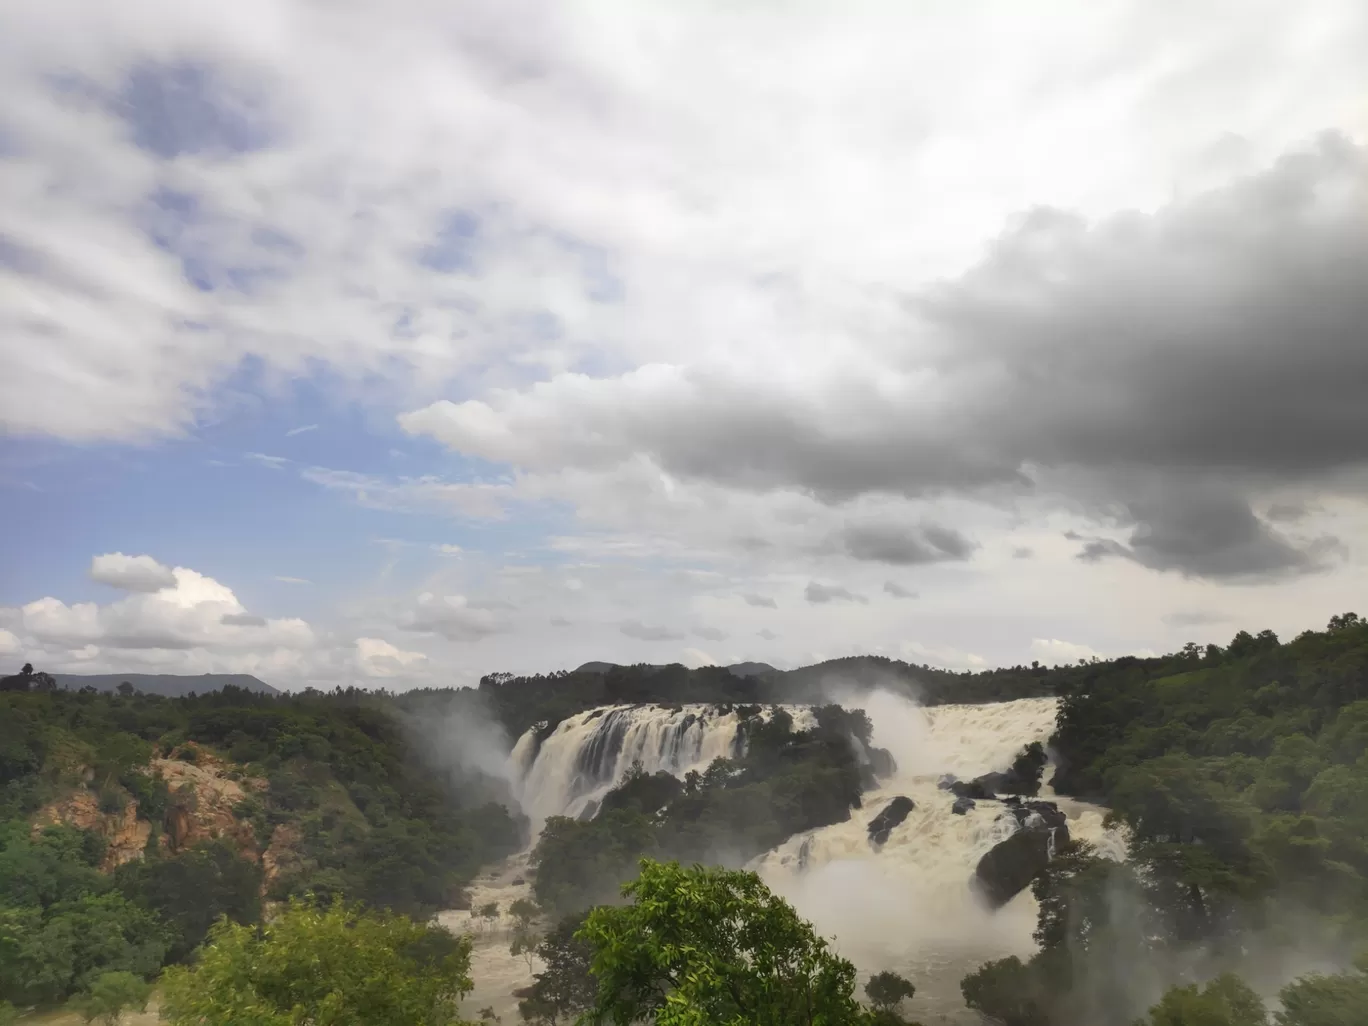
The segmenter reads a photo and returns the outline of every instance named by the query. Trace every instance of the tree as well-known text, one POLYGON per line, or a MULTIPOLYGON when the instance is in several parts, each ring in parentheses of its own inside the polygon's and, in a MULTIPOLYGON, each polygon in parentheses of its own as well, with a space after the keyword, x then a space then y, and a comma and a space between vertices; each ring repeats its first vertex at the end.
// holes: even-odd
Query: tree
POLYGON ((484 921, 485 929, 490 929, 499 917, 499 907, 497 902, 489 902, 479 907, 476 912, 477 917, 484 921))
POLYGON ((118 685, 116 689, 120 696, 127 698, 131 697, 135 694, 136 690, 135 686, 129 681, 123 681, 118 685))
POLYGON ((1211 981, 1203 988, 1193 985, 1170 988, 1158 1004, 1151 1008, 1148 1020, 1143 1020, 1136 1026, 1264 1026, 1267 1014, 1262 1001, 1242 980, 1231 974, 1225 974, 1211 981))
POLYGON ((257 928, 219 921, 194 968, 174 967, 164 973, 163 1016, 175 1026, 199 1026, 230 1022, 238 1026, 290 1026, 304 1022, 330 1026, 444 1026, 458 1022, 458 1003, 470 989, 470 940, 396 914, 367 911, 338 901, 326 909, 296 899, 271 924, 257 928))
POLYGON ((577 915, 564 918, 538 946, 537 951, 543 965, 542 971, 536 974, 534 983, 519 1004, 520 1015, 528 1022, 553 1024, 561 1018, 568 1018, 593 1007, 597 994, 597 983, 591 971, 594 950, 590 944, 577 935, 584 918, 577 915))
POLYGON ((834 954, 786 902, 769 892, 756 874, 697 866, 689 869, 645 859, 639 877, 622 889, 632 905, 593 908, 579 934, 594 950, 592 967, 600 987, 588 1020, 625 1026, 644 1020, 664 1026, 785 1026, 798 1023, 831 1026, 869 1022, 869 1015, 854 1001, 855 970, 852 964, 834 954))
POLYGON ((510 905, 508 912, 514 919, 514 929, 509 952, 516 957, 520 955, 525 958, 530 972, 542 937, 536 927, 536 922, 540 915, 540 910, 535 903, 526 898, 519 898, 510 905))
POLYGON ((890 971, 883 971, 871 977, 866 984, 865 992, 872 1006, 880 1010, 893 1011, 905 999, 909 999, 915 995, 915 986, 905 978, 890 971))
POLYGON ((1316 974, 1303 977, 1283 989, 1279 996, 1282 1009, 1274 1014, 1275 1026, 1339 1026, 1368 1022, 1368 956, 1361 956, 1356 962, 1356 971, 1328 976, 1316 974))
POLYGON ((224 914, 237 923, 252 924, 260 918, 260 897, 261 871, 259 866, 241 857, 224 842, 215 842, 168 857, 155 857, 129 863, 117 870, 116 881, 126 897, 160 915, 175 934, 168 956, 171 961, 181 961, 203 942, 214 922, 224 914))
POLYGON ((144 1012, 153 986, 131 972, 119 971, 105 973, 94 980, 88 993, 80 996, 74 1002, 79 1013, 86 1023, 98 1021, 108 1026, 117 1026, 125 1010, 132 1009, 144 1012))

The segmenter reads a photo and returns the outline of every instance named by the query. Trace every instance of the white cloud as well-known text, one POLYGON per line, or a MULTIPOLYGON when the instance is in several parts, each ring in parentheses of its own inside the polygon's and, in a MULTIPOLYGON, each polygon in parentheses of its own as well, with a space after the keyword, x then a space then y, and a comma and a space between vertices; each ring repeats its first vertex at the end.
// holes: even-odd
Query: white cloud
POLYGON ((1031 654, 1040 661, 1048 665, 1057 665, 1102 658, 1101 654, 1088 646, 1061 640, 1036 638, 1031 643, 1031 654))
MULTIPOLYGON (((310 625, 299 618, 267 618, 249 614, 228 586, 185 567, 172 570, 172 584, 155 591, 134 591, 108 604, 90 602, 69 604, 51 595, 1 612, 14 643, 32 654, 32 662, 55 671, 80 665, 81 672, 94 672, 97 664, 110 670, 155 668, 167 672, 207 672, 308 671, 319 666, 320 640, 310 625)), ((122 568, 127 564, 116 561, 106 565, 122 568)))
POLYGON ((22 646, 17 636, 8 630, 0 627, 0 655, 14 655, 19 654, 22 650, 22 646))
POLYGON ((285 437, 293 437, 302 434, 318 430, 321 425, 315 424, 302 425, 289 430, 285 433, 285 437))
POLYGON ((303 578, 293 576, 277 575, 272 578, 277 582, 296 585, 305 585, 313 583, 310 580, 303 578))
MULTIPOLYGON (((564 521, 509 562, 567 555, 618 563, 618 574, 574 571, 583 590, 509 583, 526 622, 546 623, 570 608, 578 628, 549 643, 468 604, 428 608, 428 644, 453 638, 510 667, 544 670, 623 645, 620 625, 720 623, 736 638, 766 631, 824 651, 891 643, 908 625, 964 661, 970 648, 1000 662, 1020 659, 1035 638, 1082 637, 1111 651, 1170 641, 1163 615, 1213 604, 1195 582, 1151 579, 1133 565, 1078 566, 1059 534, 1089 518, 1021 496, 1016 478, 975 504, 919 494, 946 474, 936 447, 972 419, 955 397, 996 395, 990 372, 908 308, 933 283, 957 280, 1020 213, 1047 204, 1089 217, 1148 210, 1258 167, 1326 126, 1358 130, 1368 82, 1368 8, 1355 0, 1068 4, 1042 12, 1012 3, 840 11, 789 5, 603 5, 528 1, 314 7, 286 0, 251 6, 67 0, 16 6, 0 42, 0 119, 10 146, 1 165, 0 402, 6 431, 104 443, 180 436, 240 397, 239 368, 259 366, 265 390, 316 371, 335 393, 471 455, 504 462, 471 481, 301 466, 263 452, 244 456, 371 508, 444 514, 483 523, 551 510, 564 521), (912 548, 869 544, 868 524, 950 525, 983 544, 958 565, 924 564, 914 582, 926 602, 898 602, 887 568, 851 555, 918 562, 912 548), (121 119, 131 75, 160 69, 198 71, 170 92, 217 115, 138 126, 121 119), (659 574, 660 566, 716 573, 713 582, 659 574), (1036 555, 1009 567, 1008 532, 1036 555), (1108 612, 1119 584, 1142 612, 1108 612)), ((1339 610, 1358 566, 1276 592, 1236 590, 1220 609, 1281 628, 1339 610)), ((439 560, 452 582, 411 585, 473 596, 501 575, 474 537, 461 560, 439 560)), ((33 612, 80 640, 106 636, 113 613, 79 605, 33 612)), ((220 596, 211 631, 267 633, 220 596)), ((979 451, 971 479, 995 482, 1021 461, 979 451)), ((339 675, 357 668, 346 638, 315 664, 339 675)), ((110 645, 91 639, 63 658, 105 659, 110 645)), ((220 659, 208 643, 156 658, 220 659)), ((1087 389, 1097 407, 1126 408, 1105 389, 1087 389)), ((1049 253, 1018 253, 1027 269, 1047 266, 1049 253)), ((1066 231, 1037 241, 1071 252, 1066 231)))
POLYGON ((386 640, 370 637, 356 638, 355 647, 357 664, 365 675, 375 678, 391 678, 402 676, 417 664, 422 663, 426 658, 424 653, 400 649, 386 640))
POLYGON ((89 573, 92 580, 123 590, 138 592, 154 592, 176 585, 176 578, 172 570, 147 555, 130 556, 117 552, 93 557, 89 573))
POLYGON ((978 654, 944 646, 928 645, 918 642, 905 642, 900 645, 900 652, 906 660, 913 662, 950 669, 965 670, 976 670, 988 668, 988 660, 978 654))
POLYGON ((452 641, 473 642, 505 629, 489 609, 476 607, 463 595, 438 596, 428 591, 418 596, 416 605, 402 625, 408 630, 438 634, 452 641))

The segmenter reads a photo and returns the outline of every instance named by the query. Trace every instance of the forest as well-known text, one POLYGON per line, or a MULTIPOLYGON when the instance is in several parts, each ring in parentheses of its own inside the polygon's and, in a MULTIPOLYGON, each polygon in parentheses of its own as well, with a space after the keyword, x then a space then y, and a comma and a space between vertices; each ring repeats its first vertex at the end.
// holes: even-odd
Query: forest
POLYGON ((479 868, 525 844, 525 826, 493 781, 436 774, 407 735, 402 719, 377 696, 356 691, 272 697, 232 688, 186 699, 45 689, 0 693, 0 1000, 19 1006, 50 1006, 84 992, 104 973, 127 972, 144 978, 191 955, 220 916, 248 925, 259 921, 264 905, 307 894, 324 900, 334 896, 420 917, 460 903, 464 886, 479 868))
MULTIPOLYGON (((732 700, 772 694, 782 677, 756 680, 680 668, 626 668, 599 674, 487 678, 480 691, 395 695, 354 691, 269 696, 232 689, 186 698, 60 691, 39 673, 0 694, 0 1001, 20 1008, 135 1003, 140 987, 161 978, 168 1017, 190 1025, 238 1021, 222 1009, 254 1007, 252 1023, 296 1023, 296 1010, 340 1002, 332 1022, 453 1023, 469 985, 469 945, 423 923, 435 908, 459 906, 476 871, 525 845, 528 830, 499 780, 431 758, 412 719, 441 709, 496 715, 509 735, 606 700, 732 700), (346 967, 365 964, 387 983, 384 998, 346 967), (244 994, 242 964, 276 967, 244 994)), ((925 701, 1059 694, 1057 729, 1051 741, 1055 791, 1101 802, 1130 838, 1126 861, 1107 860, 1081 842, 1063 846, 1031 886, 1039 906, 1035 956, 987 963, 962 981, 966 1003, 1004 1026, 1341 1026, 1368 1022, 1368 903, 1368 623, 1347 613, 1286 643, 1266 631, 1162 656, 932 678, 882 660, 860 660, 847 669, 866 685, 917 688, 925 701)), ((532 939, 544 965, 522 997, 528 1022, 792 1022, 797 994, 820 1023, 896 1023, 916 997, 894 973, 868 980, 861 1004, 853 970, 751 874, 690 863, 736 865, 794 833, 847 817, 868 781, 847 739, 870 740, 865 716, 827 705, 807 731, 782 714, 748 718, 745 754, 682 779, 633 771, 590 820, 551 819, 534 852, 536 915, 550 927, 532 939)), ((815 694, 831 667, 789 678, 798 694, 815 694)))
POLYGON ((1368 982, 1350 965, 1355 954, 1368 949, 1368 624, 1352 613, 1334 617, 1324 631, 1308 631, 1283 645, 1272 632, 1238 633, 1228 646, 1189 647, 1159 661, 1121 660, 1089 666, 1064 687, 1052 746, 1059 765, 1054 788, 1103 803, 1130 834, 1127 862, 1104 860, 1082 843, 1063 850, 1033 885, 1040 907, 1035 958, 989 963, 962 983, 967 1002, 1007 1026, 1105 1026, 1133 1022, 1161 985, 1179 979, 1218 981, 1205 990, 1176 990, 1152 1015, 1155 1026, 1264 1023, 1263 1005, 1234 973, 1262 985, 1309 967, 1342 970, 1327 976, 1309 976, 1284 994, 1275 1017, 1280 1026, 1324 1026, 1368 1022, 1368 982))

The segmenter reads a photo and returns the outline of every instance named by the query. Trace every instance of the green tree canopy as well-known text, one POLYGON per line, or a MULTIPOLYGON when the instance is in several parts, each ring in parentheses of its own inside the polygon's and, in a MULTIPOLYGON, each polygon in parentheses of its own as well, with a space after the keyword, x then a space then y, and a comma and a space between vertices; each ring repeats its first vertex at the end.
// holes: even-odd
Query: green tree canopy
POLYGON ((624 1026, 644 1021, 663 1026, 832 1026, 869 1022, 869 1016, 852 997, 856 980, 854 965, 832 952, 792 907, 769 891, 755 874, 658 862, 642 859, 640 876, 623 888, 630 905, 592 909, 580 934, 594 948, 593 971, 599 981, 597 1000, 586 1021, 624 1026))
POLYGON ((1171 988, 1150 1011, 1148 1019, 1140 1022, 1135 1026, 1264 1026, 1267 1014, 1263 1002, 1244 982, 1234 975, 1225 974, 1210 982, 1203 988, 1193 985, 1171 988))
POLYGON ((165 972, 163 1016, 175 1026, 299 1026, 445 1026, 458 1022, 459 1000, 470 991, 470 941, 399 915, 368 911, 338 903, 326 909, 294 900, 283 913, 266 926, 255 928, 221 921, 211 930, 208 943, 194 968, 175 967, 165 972))
POLYGON ((87 1023, 98 1021, 106 1026, 118 1026, 123 1013, 128 1009, 145 1010, 153 986, 133 973, 118 971, 105 973, 95 979, 87 993, 78 997, 75 1002, 76 1009, 87 1023))

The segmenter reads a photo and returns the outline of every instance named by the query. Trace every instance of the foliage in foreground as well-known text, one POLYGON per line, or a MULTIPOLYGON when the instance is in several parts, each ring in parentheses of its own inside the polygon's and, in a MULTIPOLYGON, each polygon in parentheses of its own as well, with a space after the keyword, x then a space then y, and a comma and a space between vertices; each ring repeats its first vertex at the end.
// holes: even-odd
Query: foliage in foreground
POLYGON ((110 972, 101 975, 93 983, 88 993, 81 996, 74 1002, 75 1008, 87 1023, 99 1021, 104 1026, 118 1026, 124 1012, 128 1010, 144 1011, 152 992, 152 985, 133 973, 125 972, 110 972))
POLYGON ((835 955, 787 903, 767 890, 756 874, 642 860, 640 876, 623 889, 631 904, 595 908, 578 934, 593 950, 592 968, 598 982, 596 1000, 583 1021, 626 1026, 640 1021, 664 1026, 841 1026, 889 1021, 862 1008, 853 996, 857 977, 852 963, 835 955))
POLYGON ((164 976, 163 1017, 175 1026, 295 1026, 304 1022, 318 1026, 446 1026, 457 1022, 460 999, 470 991, 470 942, 435 926, 417 923, 400 915, 370 911, 338 903, 326 909, 296 900, 267 926, 255 928, 222 921, 215 926, 196 966, 169 968, 164 976))

